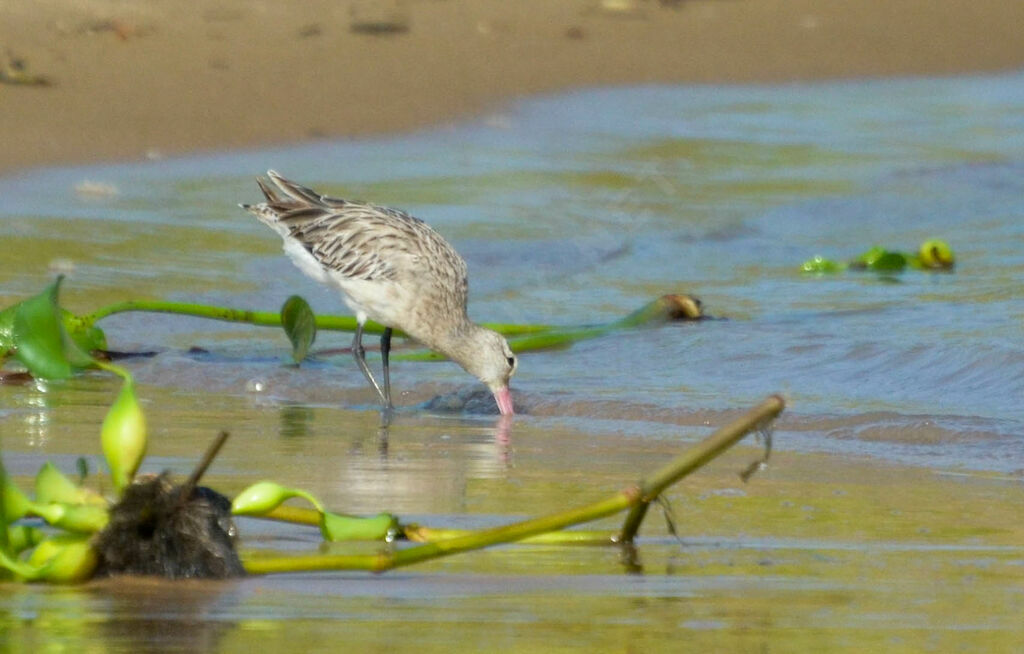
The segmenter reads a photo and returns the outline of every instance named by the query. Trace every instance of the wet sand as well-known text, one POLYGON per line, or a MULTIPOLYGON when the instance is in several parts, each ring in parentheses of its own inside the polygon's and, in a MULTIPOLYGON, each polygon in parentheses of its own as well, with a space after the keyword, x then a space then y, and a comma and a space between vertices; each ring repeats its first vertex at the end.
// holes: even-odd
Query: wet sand
POLYGON ((645 0, 521 0, 513 4, 494 0, 311 0, 301 3, 252 2, 240 0, 183 3, 113 0, 61 0, 43 4, 30 0, 11 0, 0 5, 0 49, 8 82, 40 76, 49 86, 0 84, 0 120, 3 142, 0 173, 35 166, 163 156, 191 151, 249 147, 413 129, 486 112, 515 97, 581 86, 662 82, 778 82, 843 77, 946 74, 1013 69, 1024 65, 1024 42, 1016 31, 1024 21, 1024 4, 996 0, 867 0, 825 3, 813 0, 696 0, 680 2, 645 0))

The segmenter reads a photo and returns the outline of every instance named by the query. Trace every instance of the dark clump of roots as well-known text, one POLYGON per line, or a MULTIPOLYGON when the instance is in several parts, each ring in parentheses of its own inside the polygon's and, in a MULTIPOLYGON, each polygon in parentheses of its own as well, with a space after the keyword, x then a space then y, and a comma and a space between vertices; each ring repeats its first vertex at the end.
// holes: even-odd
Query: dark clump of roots
POLYGON ((188 499, 180 499, 182 486, 175 486, 165 474, 140 478, 126 489, 120 502, 111 508, 109 525, 97 536, 96 546, 100 557, 98 576, 122 575, 139 575, 158 576, 170 579, 199 578, 214 579, 244 576, 245 572, 235 548, 235 528, 230 511, 230 500, 208 488, 192 486, 188 499))

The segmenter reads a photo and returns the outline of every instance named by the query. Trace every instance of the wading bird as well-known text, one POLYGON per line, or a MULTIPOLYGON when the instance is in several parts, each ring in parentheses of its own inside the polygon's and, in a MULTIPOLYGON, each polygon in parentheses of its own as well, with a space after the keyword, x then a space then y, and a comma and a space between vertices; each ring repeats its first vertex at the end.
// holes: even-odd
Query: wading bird
POLYGON ((256 180, 267 201, 255 205, 240 204, 279 234, 284 240, 284 250, 299 269, 315 280, 339 290, 345 303, 355 312, 358 324, 351 349, 356 363, 378 395, 385 410, 392 409, 389 369, 390 342, 393 329, 400 329, 410 337, 453 360, 488 386, 502 414, 514 413, 509 381, 518 363, 504 337, 469 320, 466 309, 468 290, 466 263, 449 243, 423 221, 399 210, 325 196, 286 179, 271 169, 267 179, 256 180), (366 362, 361 337, 368 318, 386 326, 381 338, 383 388, 374 378, 366 362))

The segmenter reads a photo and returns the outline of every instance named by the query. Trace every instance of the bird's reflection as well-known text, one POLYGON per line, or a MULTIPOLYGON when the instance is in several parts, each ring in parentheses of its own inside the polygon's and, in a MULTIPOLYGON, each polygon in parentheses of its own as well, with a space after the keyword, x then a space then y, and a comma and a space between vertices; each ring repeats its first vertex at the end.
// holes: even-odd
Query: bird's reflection
POLYGON ((299 438, 312 436, 313 430, 314 412, 311 407, 299 404, 287 404, 281 407, 280 416, 280 436, 287 438, 299 438))

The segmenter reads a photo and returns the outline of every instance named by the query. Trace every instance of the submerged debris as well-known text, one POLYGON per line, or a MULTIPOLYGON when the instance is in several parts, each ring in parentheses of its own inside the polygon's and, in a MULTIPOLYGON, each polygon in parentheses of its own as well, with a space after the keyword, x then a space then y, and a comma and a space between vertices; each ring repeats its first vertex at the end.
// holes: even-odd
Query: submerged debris
POLYGON ((230 500, 206 487, 192 487, 189 499, 182 501, 180 495, 182 487, 173 484, 165 472, 161 475, 143 477, 126 488, 122 500, 111 508, 109 525, 96 537, 96 548, 100 557, 97 576, 128 575, 158 576, 170 579, 197 578, 226 578, 244 576, 245 572, 235 548, 236 529, 230 513, 230 500))

